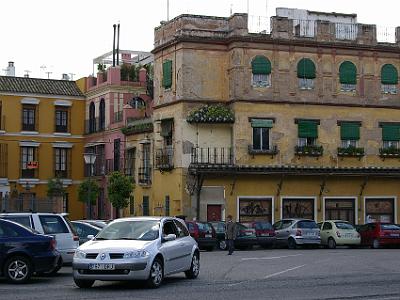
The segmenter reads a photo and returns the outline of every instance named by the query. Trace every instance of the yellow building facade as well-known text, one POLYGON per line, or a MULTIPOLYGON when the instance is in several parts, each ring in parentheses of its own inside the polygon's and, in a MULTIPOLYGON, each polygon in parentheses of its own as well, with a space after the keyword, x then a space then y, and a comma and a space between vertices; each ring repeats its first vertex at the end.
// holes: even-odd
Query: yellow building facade
POLYGON ((2 121, 0 135, 0 188, 1 210, 6 211, 44 211, 68 212, 72 219, 82 218, 84 212, 83 204, 78 201, 78 186, 83 179, 83 143, 85 99, 78 85, 83 83, 71 81, 10 77, 1 77, 0 78, 0 112, 2 121), (59 177, 67 191, 63 199, 49 200, 47 196, 47 184, 49 180, 59 177))
MULTIPOLYGON (((398 43, 377 43, 375 25, 354 24, 348 25, 357 32, 348 38, 335 33, 335 16, 329 21, 315 21, 312 36, 303 36, 303 29, 296 30, 295 20, 283 17, 273 17, 271 34, 248 33, 246 14, 236 14, 228 18, 182 15, 155 29, 154 102, 154 135, 152 143, 154 168, 151 185, 145 189, 150 198, 150 214, 181 215, 202 220, 220 220, 230 213, 239 221, 266 220, 273 222, 285 217, 303 217, 317 220, 332 219, 344 219, 358 225, 371 220, 399 222, 400 135, 400 98, 398 94, 398 70, 400 66, 398 55, 398 43), (169 169, 157 162, 157 152, 170 154, 169 169)), ((135 199, 138 209, 142 204, 143 192, 137 189, 135 199)))

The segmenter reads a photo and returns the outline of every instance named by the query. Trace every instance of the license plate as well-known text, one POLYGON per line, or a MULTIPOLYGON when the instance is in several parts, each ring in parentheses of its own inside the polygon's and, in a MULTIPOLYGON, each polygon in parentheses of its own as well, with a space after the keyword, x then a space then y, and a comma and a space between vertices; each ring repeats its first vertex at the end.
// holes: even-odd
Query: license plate
POLYGON ((305 235, 307 236, 312 236, 313 237, 317 235, 313 232, 310 232, 305 235))
POLYGON ((261 236, 265 237, 270 235, 267 233, 261 233, 261 236))
POLYGON ((345 234, 344 237, 347 238, 352 238, 353 236, 353 234, 349 233, 347 234, 345 234))
POLYGON ((115 265, 114 264, 106 263, 96 263, 92 264, 89 264, 89 270, 113 270, 115 269, 115 265))
POLYGON ((213 236, 210 234, 205 234, 206 239, 207 238, 211 238, 213 236))
POLYGON ((399 237, 400 235, 400 234, 392 234, 389 236, 394 237, 399 237))

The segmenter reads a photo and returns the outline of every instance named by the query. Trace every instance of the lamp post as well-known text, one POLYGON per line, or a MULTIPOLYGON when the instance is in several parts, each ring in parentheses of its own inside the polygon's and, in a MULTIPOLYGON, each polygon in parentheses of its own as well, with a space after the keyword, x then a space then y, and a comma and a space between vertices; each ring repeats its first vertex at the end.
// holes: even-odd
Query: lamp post
POLYGON ((89 178, 88 193, 88 197, 89 219, 93 218, 92 217, 92 213, 91 194, 91 179, 93 172, 93 167, 96 160, 96 154, 94 153, 84 153, 84 158, 85 164, 89 165, 89 178))

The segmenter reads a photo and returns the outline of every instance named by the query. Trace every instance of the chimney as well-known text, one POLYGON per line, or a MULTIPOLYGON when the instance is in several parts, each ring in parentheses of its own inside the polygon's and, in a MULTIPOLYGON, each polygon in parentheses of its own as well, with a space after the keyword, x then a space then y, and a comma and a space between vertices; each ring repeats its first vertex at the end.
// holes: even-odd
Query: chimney
POLYGON ((6 76, 15 77, 15 69, 14 62, 10 61, 9 63, 8 61, 8 66, 6 70, 6 76))
POLYGON ((64 73, 62 75, 62 80, 66 80, 69 81, 70 79, 68 74, 64 73))
POLYGON ((25 74, 24 75, 25 78, 29 78, 29 74, 27 73, 25 74))
POLYGON ((116 63, 118 67, 119 64, 119 52, 120 48, 119 50, 120 34, 120 24, 118 24, 117 27, 117 42, 116 57, 116 63))
POLYGON ((114 33, 113 36, 113 65, 111 66, 115 67, 115 56, 116 48, 115 50, 116 34, 116 24, 113 24, 114 33))

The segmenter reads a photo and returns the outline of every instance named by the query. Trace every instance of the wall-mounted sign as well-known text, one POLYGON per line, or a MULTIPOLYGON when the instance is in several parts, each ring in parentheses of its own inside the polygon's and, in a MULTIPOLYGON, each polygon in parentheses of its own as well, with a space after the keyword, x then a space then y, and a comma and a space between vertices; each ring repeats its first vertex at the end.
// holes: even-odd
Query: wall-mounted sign
POLYGON ((39 165, 38 166, 38 161, 29 161, 27 164, 27 169, 37 169, 39 165))

